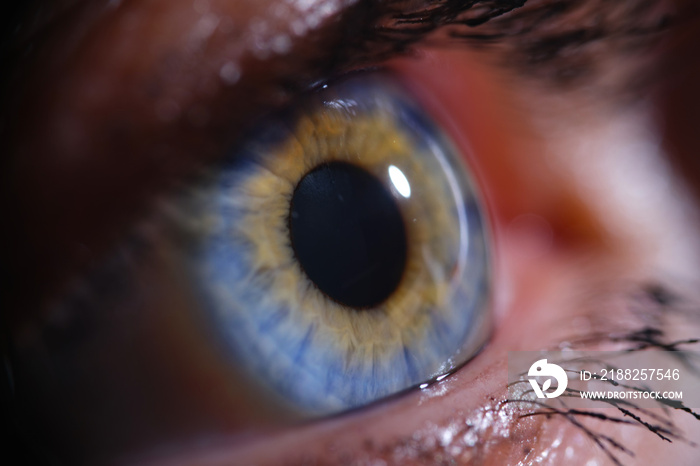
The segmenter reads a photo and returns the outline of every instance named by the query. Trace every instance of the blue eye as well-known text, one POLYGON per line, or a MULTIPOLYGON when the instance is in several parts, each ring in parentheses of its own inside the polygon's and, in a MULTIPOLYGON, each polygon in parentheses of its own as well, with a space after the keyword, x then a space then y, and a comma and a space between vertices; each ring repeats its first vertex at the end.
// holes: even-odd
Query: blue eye
POLYGON ((314 415, 333 413, 366 404, 449 373, 470 359, 486 340, 489 326, 489 261, 485 224, 475 187, 458 153, 423 110, 387 77, 356 77, 307 96, 284 116, 267 122, 258 134, 239 146, 228 163, 210 179, 197 203, 203 226, 197 233, 193 255, 197 287, 232 360, 292 408, 314 415))

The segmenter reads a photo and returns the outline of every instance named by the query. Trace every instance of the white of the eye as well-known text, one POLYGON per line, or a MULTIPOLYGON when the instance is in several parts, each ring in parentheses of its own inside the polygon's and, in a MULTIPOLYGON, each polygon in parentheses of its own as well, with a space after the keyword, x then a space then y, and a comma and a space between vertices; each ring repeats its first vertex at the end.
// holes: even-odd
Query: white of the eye
POLYGON ((395 166, 391 165, 388 167, 389 176, 394 186, 399 193, 405 198, 410 198, 411 192, 410 185, 406 177, 400 169, 395 166))

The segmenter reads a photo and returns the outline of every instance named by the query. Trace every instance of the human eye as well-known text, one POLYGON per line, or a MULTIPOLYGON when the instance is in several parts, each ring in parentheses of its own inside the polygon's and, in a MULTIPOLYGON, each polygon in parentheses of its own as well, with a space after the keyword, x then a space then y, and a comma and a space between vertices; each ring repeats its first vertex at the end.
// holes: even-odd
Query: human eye
MULTIPOLYGON (((368 2, 341 15, 337 2, 266 3, 197 1, 102 5, 81 9, 98 27, 71 29, 68 39, 44 58, 64 57, 49 87, 36 67, 31 95, 15 102, 18 118, 3 199, 20 224, 5 244, 12 266, 10 312, 3 311, 10 338, 6 359, 20 413, 51 453, 76 462, 147 462, 241 464, 490 462, 516 464, 577 455, 573 462, 609 460, 584 433, 561 420, 519 419, 520 413, 502 408, 505 380, 500 380, 507 350, 541 349, 602 333, 630 334, 652 320, 672 338, 679 324, 667 330, 658 314, 667 310, 646 302, 643 317, 626 316, 628 297, 639 295, 660 270, 692 279, 693 226, 682 216, 692 205, 684 193, 664 189, 675 177, 654 172, 662 161, 644 116, 619 102, 600 105, 598 93, 607 83, 587 87, 586 44, 555 30, 536 67, 496 59, 532 57, 525 19, 581 12, 554 4, 503 17, 499 26, 475 29, 468 49, 417 40, 443 21, 476 25, 517 5, 490 1, 465 13, 458 3, 368 2), (388 244, 409 243, 409 247, 379 248, 395 263, 433 272, 427 286, 417 279, 404 289, 386 270, 350 294, 334 288, 338 279, 322 282, 335 270, 308 240, 319 228, 293 223, 310 207, 304 186, 324 187, 329 179, 375 184, 373 200, 389 199, 381 217, 416 211, 423 227, 394 228, 400 221, 381 225, 388 244), (313 385, 318 378, 287 374, 305 360, 285 353, 307 349, 319 372, 332 370, 330 361, 349 347, 347 341, 380 329, 369 311, 404 291, 417 294, 397 309, 423 304, 436 289, 454 269, 470 272, 459 302, 431 308, 444 310, 446 331, 433 338, 400 343, 393 327, 384 332, 386 353, 356 360, 329 386, 313 385), (279 301, 297 303, 294 281, 306 280, 308 322, 275 321, 279 301), (358 40, 366 17, 385 7, 393 21, 369 30, 375 42, 358 40), (493 243, 493 255, 466 256, 459 233, 467 228, 471 242, 493 243), (395 144, 385 153, 377 147, 332 155, 339 145, 364 145, 373 138, 395 144), (308 330, 323 325, 326 353, 305 343, 308 330), (386 355, 409 346, 415 375, 386 355), (365 360, 384 361, 380 376, 362 373, 365 360), (340 35, 330 33, 339 15, 354 19, 340 35), (381 65, 382 70, 332 77, 368 64, 381 65), (409 257, 415 236, 424 237, 420 259, 409 257), (346 322, 330 321, 326 313, 341 305, 346 322), (295 150, 310 153, 323 144, 314 161, 291 156, 295 150), (424 382, 424 386, 390 399, 383 398, 424 382), (668 232, 685 234, 686 241, 670 241, 668 232), (309 42, 299 54, 295 34, 309 42), (494 321, 490 336, 480 319, 494 321), (280 273, 291 260, 298 270, 280 273), (412 107, 413 120, 400 112, 412 107), (495 43, 510 33, 514 40, 495 43)), ((623 431, 627 450, 694 455, 687 445, 645 447, 645 433, 623 431)), ((447 35, 472 35, 459 27, 447 35)))
POLYGON ((177 215, 188 223, 194 245, 190 260, 195 283, 237 359, 243 363, 250 375, 276 388, 277 394, 308 414, 330 414, 356 408, 448 374, 474 356, 488 336, 488 257, 485 222, 475 188, 453 147, 387 75, 365 74, 327 85, 293 105, 284 117, 262 123, 261 128, 195 191, 193 205, 177 215))

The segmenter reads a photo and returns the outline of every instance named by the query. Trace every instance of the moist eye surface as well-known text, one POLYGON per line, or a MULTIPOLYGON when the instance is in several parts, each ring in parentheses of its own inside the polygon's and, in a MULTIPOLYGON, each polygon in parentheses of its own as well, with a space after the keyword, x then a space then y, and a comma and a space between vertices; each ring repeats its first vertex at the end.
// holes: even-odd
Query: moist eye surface
POLYGON ((476 188, 459 153, 421 107, 387 76, 363 75, 332 85, 308 95, 282 116, 265 121, 254 136, 234 149, 230 162, 215 173, 201 190, 195 215, 200 223, 192 256, 196 286, 230 361, 284 403, 307 415, 327 414, 362 406, 445 374, 469 360, 488 338, 489 264, 486 229, 476 188))

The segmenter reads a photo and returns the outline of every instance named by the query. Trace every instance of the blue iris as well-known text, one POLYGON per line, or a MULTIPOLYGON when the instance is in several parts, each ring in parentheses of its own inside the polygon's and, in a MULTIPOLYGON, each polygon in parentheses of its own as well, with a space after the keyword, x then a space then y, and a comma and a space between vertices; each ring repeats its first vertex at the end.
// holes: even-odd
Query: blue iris
MULTIPOLYGON (((469 360, 487 339, 489 319, 489 260, 483 215, 475 189, 459 154, 421 108, 388 77, 355 77, 311 94, 280 118, 267 122, 257 135, 239 146, 230 161, 210 181, 199 204, 201 224, 193 257, 199 291, 233 363, 240 367, 273 396, 304 413, 316 415, 332 413, 364 405, 448 373, 469 360), (343 302, 311 279, 292 244, 290 228, 291 202, 303 178, 320 166, 341 167, 351 164, 381 183, 401 214, 406 236, 405 269, 396 288, 388 289, 384 301, 360 308, 343 302)), ((371 240, 354 234, 346 239, 355 246, 371 240)), ((354 189, 351 181, 350 191, 339 191, 339 206, 354 189)), ((368 258, 367 274, 375 264, 368 258)), ((367 281, 373 287, 381 278, 367 281)), ((380 254, 378 261, 393 256, 380 254)))

